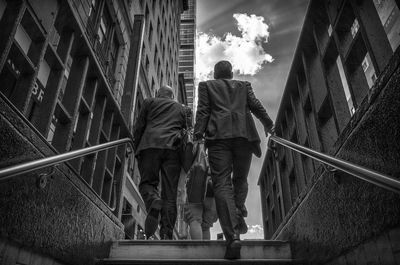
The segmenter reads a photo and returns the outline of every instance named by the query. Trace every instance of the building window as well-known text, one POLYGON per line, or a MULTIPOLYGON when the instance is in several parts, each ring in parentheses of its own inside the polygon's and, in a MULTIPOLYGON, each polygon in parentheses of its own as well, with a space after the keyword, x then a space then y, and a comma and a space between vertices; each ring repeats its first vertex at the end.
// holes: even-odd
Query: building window
POLYGON ((152 79, 151 88, 152 94, 154 94, 155 90, 155 82, 153 77, 152 79))
POLYGON ((26 31, 22 25, 19 25, 16 31, 15 35, 15 39, 25 54, 28 55, 28 52, 30 47, 32 43, 32 40, 29 35, 26 31))
POLYGON ((95 35, 94 48, 101 64, 106 73, 112 87, 115 82, 115 70, 117 62, 117 57, 120 44, 117 38, 116 33, 116 29, 114 23, 107 5, 105 1, 97 1, 93 0, 91 3, 90 12, 90 22, 88 27, 95 35))
POLYGON ((369 66, 369 63, 366 57, 365 57, 362 63, 362 67, 364 72, 366 72, 369 66))
POLYGON ((369 88, 371 88, 373 85, 377 77, 376 78, 376 73, 374 67, 372 63, 371 58, 368 52, 367 53, 362 62, 362 68, 364 72, 369 88))
POLYGON ((90 6, 88 16, 93 20, 94 20, 97 13, 96 10, 97 12, 97 8, 96 3, 99 1, 93 0, 90 2, 90 6))
POLYGON ((73 58, 69 55, 68 55, 66 64, 65 65, 64 75, 63 76, 60 87, 60 91, 58 95, 58 98, 60 102, 62 102, 66 88, 66 87, 68 80, 71 68, 73 62, 73 58))
MULTIPOLYGON (((161 26, 160 20, 158 17, 157 24, 157 34, 160 34, 161 26)), ((161 39, 162 41, 162 38, 161 39)))
POLYGON ((297 180, 294 171, 292 170, 289 176, 289 179, 290 193, 292 206, 294 204, 299 194, 299 193, 297 185, 297 180))
POLYGON ((0 19, 1 19, 7 6, 7 2, 4 0, 0 0, 0 19))
POLYGON ((170 73, 169 66, 167 62, 166 72, 167 70, 167 78, 166 76, 167 80, 166 81, 169 86, 171 86, 170 73))
POLYGON ((110 64, 108 70, 109 68, 109 77, 114 77, 117 64, 118 59, 117 61, 119 46, 119 42, 116 36, 114 36, 113 40, 111 43, 109 51, 109 60, 110 64))
POLYGON ((352 98, 348 83, 346 78, 342 62, 339 56, 338 55, 336 62, 336 64, 338 68, 340 77, 342 84, 349 109, 351 115, 353 115, 355 113, 355 109, 352 98))
POLYGON ((158 57, 158 51, 157 47, 156 47, 154 55, 154 65, 156 65, 158 57))
POLYGON ((161 63, 159 59, 158 61, 157 68, 157 77, 160 78, 161 67, 161 63))
POLYGON ((150 46, 152 42, 153 28, 152 24, 150 23, 149 31, 148 35, 149 33, 148 38, 148 39, 150 46))
POLYGON ((332 25, 329 25, 328 30, 328 36, 330 37, 332 34, 333 30, 332 25))
POLYGON ((356 35, 359 29, 359 24, 357 19, 354 19, 353 23, 350 30, 351 32, 352 37, 355 38, 356 35))
POLYGON ((146 56, 146 60, 145 67, 147 74, 149 70, 149 63, 150 65, 149 60, 149 59, 147 55, 146 56))
POLYGON ((400 12, 395 0, 373 0, 374 4, 379 16, 387 36, 392 49, 394 52, 400 43, 400 12))
POLYGON ((145 64, 146 51, 145 50, 146 47, 144 43, 142 45, 141 56, 141 60, 142 64, 145 64))
POLYGON ((101 18, 100 21, 100 25, 97 32, 99 41, 101 44, 106 37, 108 32, 109 26, 111 24, 110 20, 111 20, 106 12, 105 12, 101 18))
POLYGON ((21 76, 21 72, 17 64, 9 58, 8 58, 2 72, 1 71, 0 77, 2 81, 2 86, 0 86, 0 91, 6 96, 10 98, 16 91, 18 80, 21 76))
POLYGON ((101 45, 100 58, 101 61, 104 61, 104 67, 106 68, 107 76, 109 80, 111 85, 114 85, 115 81, 115 70, 117 63, 117 57, 119 46, 119 42, 117 38, 111 17, 109 11, 107 7, 105 7, 101 18, 98 30, 99 41, 101 45))
POLYGON ((146 28, 150 27, 149 26, 150 20, 149 13, 149 9, 147 5, 146 4, 145 13, 145 18, 146 28))
POLYGON ((58 118, 54 115, 53 114, 52 120, 50 125, 49 130, 47 137, 47 142, 51 144, 53 140, 56 128, 58 122, 58 118))

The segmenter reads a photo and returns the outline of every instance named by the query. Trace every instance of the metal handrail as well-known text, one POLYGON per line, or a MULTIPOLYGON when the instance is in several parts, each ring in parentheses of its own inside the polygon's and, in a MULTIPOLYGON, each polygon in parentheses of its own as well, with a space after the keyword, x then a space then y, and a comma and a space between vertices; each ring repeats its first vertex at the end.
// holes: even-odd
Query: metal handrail
POLYGON ((394 192, 400 193, 400 181, 389 176, 353 163, 316 151, 294 143, 282 138, 278 137, 274 135, 270 135, 270 140, 276 143, 286 147, 292 150, 305 155, 313 159, 318 161, 356 177, 363 180, 394 192))
MULTIPOLYGON (((65 153, 44 158, 12 166, 7 167, 0 170, 0 181, 8 180, 20 174, 27 173, 43 168, 59 164, 60 163, 75 159, 89 154, 95 153, 115 147, 124 144, 130 144, 133 149, 134 143, 130 137, 121 139, 101 144, 72 151, 65 153)), ((116 207, 115 206, 111 207, 107 206, 110 210, 114 211, 116 207)), ((114 197, 116 196, 115 187, 115 182, 114 185, 114 197)), ((116 200, 115 198, 114 204, 116 200)))

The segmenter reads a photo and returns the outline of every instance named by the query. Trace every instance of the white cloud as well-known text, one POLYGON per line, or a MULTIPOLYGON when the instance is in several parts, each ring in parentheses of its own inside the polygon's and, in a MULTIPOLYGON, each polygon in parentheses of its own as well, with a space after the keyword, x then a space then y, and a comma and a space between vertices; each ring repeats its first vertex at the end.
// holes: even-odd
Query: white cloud
POLYGON ((257 40, 258 41, 263 41, 267 42, 269 36, 268 25, 264 23, 264 18, 260 16, 257 16, 253 14, 249 16, 246 14, 234 14, 233 16, 237 21, 239 31, 242 33, 243 38, 249 41, 257 40))
POLYGON ((232 63, 234 73, 241 75, 254 75, 262 68, 263 64, 274 61, 272 56, 264 51, 263 44, 268 42, 269 34, 269 26, 264 22, 264 18, 260 16, 243 14, 234 14, 233 16, 237 23, 237 26, 242 36, 236 36, 231 33, 227 33, 223 38, 211 34, 203 33, 199 33, 197 37, 196 62, 196 77, 200 81, 212 78, 213 67, 215 63, 221 60, 228 60, 232 63))
POLYGON ((244 239, 263 239, 264 237, 264 233, 262 225, 257 224, 255 225, 248 225, 248 232, 244 235, 241 237, 244 239))
MULTIPOLYGON (((256 225, 248 225, 248 231, 247 233, 240 236, 242 240, 243 239, 264 239, 264 233, 263 226, 259 224, 254 224, 256 225)), ((212 226, 210 231, 211 233, 211 239, 213 240, 217 239, 217 234, 222 233, 222 230, 218 221, 217 223, 215 223, 213 227, 212 226)))

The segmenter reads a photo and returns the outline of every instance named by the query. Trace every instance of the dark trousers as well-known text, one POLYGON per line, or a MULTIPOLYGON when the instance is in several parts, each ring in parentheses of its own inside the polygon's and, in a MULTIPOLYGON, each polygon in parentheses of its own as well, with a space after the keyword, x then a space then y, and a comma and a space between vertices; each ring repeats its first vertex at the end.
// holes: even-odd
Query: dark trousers
POLYGON ((238 212, 237 208, 244 206, 248 191, 248 185, 247 178, 250 167, 252 155, 252 151, 250 143, 246 139, 240 138, 232 138, 234 139, 215 140, 207 142, 209 160, 213 184, 216 203, 216 207, 221 226, 226 239, 230 242, 236 232, 236 227, 238 224, 238 212))
POLYGON ((173 230, 177 216, 177 207, 176 203, 177 197, 177 189, 181 167, 178 151, 166 149, 145 149, 140 154, 138 161, 138 165, 141 176, 141 180, 139 186, 139 190, 144 201, 148 212, 154 199, 159 199, 160 197, 158 187, 161 175, 161 198, 163 201, 163 206, 161 210, 161 226, 160 233, 161 237, 165 236, 170 239, 172 239, 173 230))

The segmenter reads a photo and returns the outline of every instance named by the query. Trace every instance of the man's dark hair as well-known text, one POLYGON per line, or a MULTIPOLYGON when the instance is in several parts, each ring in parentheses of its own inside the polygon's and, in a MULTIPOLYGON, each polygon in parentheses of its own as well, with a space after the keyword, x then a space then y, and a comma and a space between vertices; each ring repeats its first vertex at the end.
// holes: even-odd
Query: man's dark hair
POLYGON ((214 65, 214 79, 232 79, 233 75, 232 70, 232 66, 230 62, 228 61, 222 60, 224 61, 220 61, 214 65))

